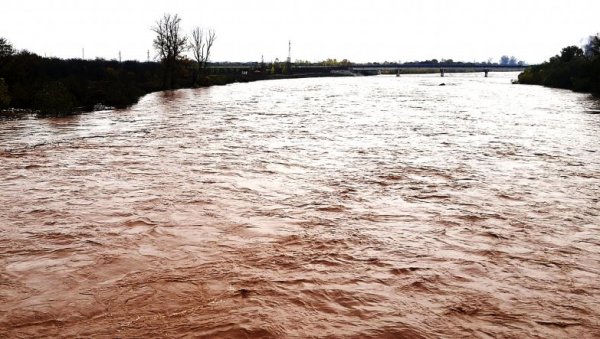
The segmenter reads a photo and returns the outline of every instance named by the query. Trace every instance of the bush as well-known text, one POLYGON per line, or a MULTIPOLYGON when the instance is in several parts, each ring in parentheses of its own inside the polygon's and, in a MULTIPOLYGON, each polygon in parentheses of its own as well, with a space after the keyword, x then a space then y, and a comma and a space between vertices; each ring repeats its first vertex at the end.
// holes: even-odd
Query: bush
POLYGON ((73 95, 68 90, 61 82, 52 82, 44 85, 36 94, 34 98, 34 108, 39 111, 39 115, 46 116, 62 116, 72 114, 75 108, 73 95))
POLYGON ((10 97, 8 93, 8 89, 4 81, 4 79, 0 78, 0 109, 4 109, 9 107, 10 101, 10 97))

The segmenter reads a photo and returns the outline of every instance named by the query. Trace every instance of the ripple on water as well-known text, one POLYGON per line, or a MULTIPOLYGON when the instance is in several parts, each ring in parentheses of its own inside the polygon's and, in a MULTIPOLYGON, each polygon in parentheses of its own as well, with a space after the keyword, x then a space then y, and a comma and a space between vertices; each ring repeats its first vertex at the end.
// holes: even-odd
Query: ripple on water
POLYGON ((129 110, 93 112, 70 118, 0 120, 0 332, 10 336, 143 336, 156 337, 187 335, 230 338, 330 337, 357 338, 517 337, 600 337, 598 299, 599 227, 600 158, 595 150, 599 144, 600 126, 595 104, 582 94, 509 84, 514 74, 492 74, 488 79, 476 74, 451 74, 439 88, 439 77, 426 76, 334 78, 283 80, 149 94, 129 110))

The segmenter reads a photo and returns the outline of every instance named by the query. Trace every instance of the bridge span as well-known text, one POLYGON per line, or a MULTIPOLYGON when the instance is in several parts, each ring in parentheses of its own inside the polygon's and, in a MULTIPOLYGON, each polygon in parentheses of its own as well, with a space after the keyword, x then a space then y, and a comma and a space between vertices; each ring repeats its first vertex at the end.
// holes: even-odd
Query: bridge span
MULTIPOLYGON (((345 72, 363 75, 392 74, 398 75, 408 73, 439 73, 442 77, 447 73, 476 72, 484 73, 486 77, 489 72, 509 72, 522 71, 528 66, 487 64, 465 63, 406 63, 402 64, 394 63, 371 63, 340 65, 330 66, 324 65, 302 64, 291 63, 286 65, 289 74, 314 73, 336 73, 345 72)), ((272 66, 258 63, 214 63, 208 65, 208 69, 213 73, 232 72, 237 73, 241 72, 245 73, 252 72, 269 72, 272 66)))

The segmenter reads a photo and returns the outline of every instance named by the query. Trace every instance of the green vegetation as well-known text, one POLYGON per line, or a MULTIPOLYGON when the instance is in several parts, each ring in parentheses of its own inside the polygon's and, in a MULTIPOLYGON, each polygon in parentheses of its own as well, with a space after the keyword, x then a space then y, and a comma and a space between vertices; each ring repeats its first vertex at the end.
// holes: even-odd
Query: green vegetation
POLYGON ((341 67, 345 67, 350 66, 354 63, 346 59, 340 60, 328 58, 328 59, 313 63, 309 61, 301 60, 296 60, 295 63, 297 65, 316 65, 320 66, 341 67))
POLYGON ((121 62, 113 60, 109 61, 101 59, 92 60, 45 58, 26 51, 2 57, 0 61, 0 109, 10 107, 37 111, 39 115, 45 116, 49 115, 54 116, 71 114, 76 112, 92 110, 96 105, 119 107, 124 107, 135 103, 141 95, 160 89, 161 80, 159 75, 161 68, 159 63, 142 63, 133 61, 121 62))
POLYGON ((5 83, 4 79, 0 78, 0 109, 4 109, 9 107, 10 101, 10 97, 8 93, 8 89, 5 83))
POLYGON ((75 106, 75 98, 70 92, 59 80, 55 82, 46 83, 36 94, 34 98, 34 108, 44 112, 45 114, 56 115, 60 115, 72 112, 75 106))
POLYGON ((532 84, 558 88, 568 89, 579 92, 592 93, 596 95, 600 95, 600 34, 589 38, 587 44, 582 48, 575 46, 571 46, 563 48, 560 54, 553 57, 548 61, 540 65, 530 67, 520 74, 517 81, 522 84, 532 84))

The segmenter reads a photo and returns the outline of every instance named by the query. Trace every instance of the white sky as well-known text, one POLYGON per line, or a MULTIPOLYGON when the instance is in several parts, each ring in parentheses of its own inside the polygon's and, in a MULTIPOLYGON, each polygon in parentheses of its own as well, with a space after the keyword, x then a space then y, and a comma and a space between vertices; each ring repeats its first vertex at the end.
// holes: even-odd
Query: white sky
POLYGON ((8 39, 19 49, 27 49, 42 55, 70 58, 80 58, 84 47, 86 58, 117 58, 120 49, 124 59, 146 60, 146 50, 152 48, 153 33, 149 29, 163 13, 180 14, 184 31, 189 32, 193 26, 213 27, 217 32, 212 61, 259 61, 263 54, 266 62, 278 58, 283 61, 287 56, 288 40, 292 40, 292 59, 321 60, 328 58, 347 59, 357 62, 374 61, 407 61, 444 58, 465 61, 485 61, 490 57, 496 62, 502 54, 513 55, 530 63, 537 63, 546 60, 567 45, 581 45, 586 37, 600 31, 600 0, 503 0, 410 0, 304 0, 300 1, 278 0, 167 0, 163 1, 145 0, 0 0, 0 35, 8 39))

